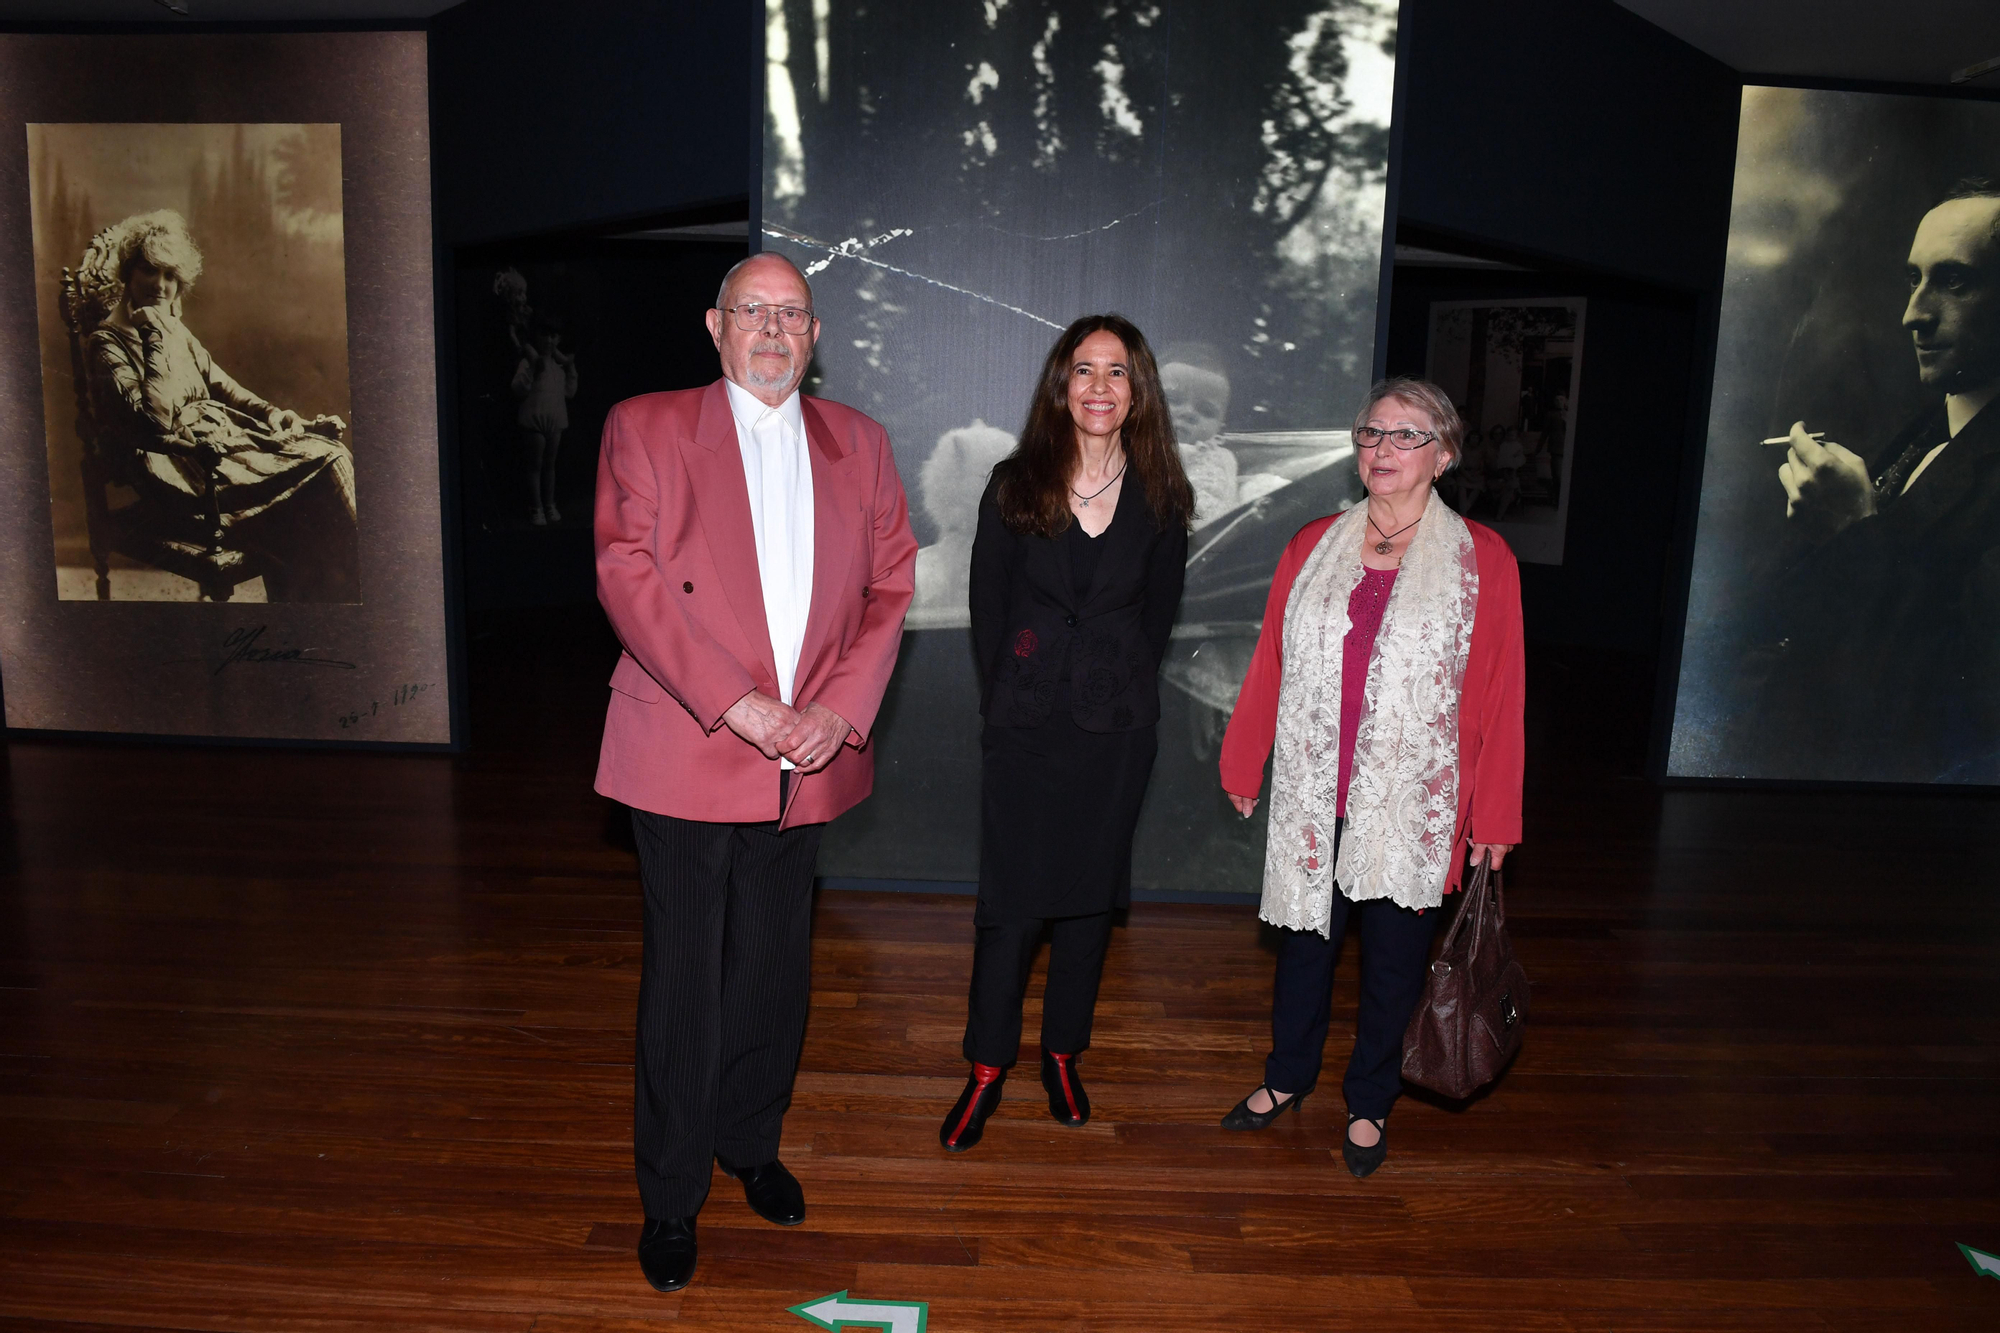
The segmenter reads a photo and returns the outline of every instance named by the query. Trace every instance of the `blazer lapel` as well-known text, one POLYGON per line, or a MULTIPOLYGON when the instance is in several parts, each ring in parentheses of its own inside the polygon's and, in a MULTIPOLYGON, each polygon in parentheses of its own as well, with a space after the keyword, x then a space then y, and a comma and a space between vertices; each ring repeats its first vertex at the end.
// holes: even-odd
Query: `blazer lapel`
POLYGON ((723 379, 711 384, 703 398, 694 438, 680 451, 715 568, 729 604, 771 688, 776 689, 775 661, 764 607, 755 540, 740 446, 723 379))
MULTIPOLYGON (((1989 404, 1967 423, 1909 489, 1888 506, 1884 516, 1913 536, 1930 532, 1948 514, 1966 499, 1984 459, 2000 450, 2000 400, 1989 404)), ((1937 425, 1943 426, 1941 414, 1937 425)))
POLYGON ((800 658, 799 678, 803 681, 808 665, 816 660, 847 586, 847 574, 857 548, 857 526, 870 520, 854 479, 854 454, 843 451, 812 400, 801 395, 801 407, 807 435, 814 495, 813 590, 800 658))

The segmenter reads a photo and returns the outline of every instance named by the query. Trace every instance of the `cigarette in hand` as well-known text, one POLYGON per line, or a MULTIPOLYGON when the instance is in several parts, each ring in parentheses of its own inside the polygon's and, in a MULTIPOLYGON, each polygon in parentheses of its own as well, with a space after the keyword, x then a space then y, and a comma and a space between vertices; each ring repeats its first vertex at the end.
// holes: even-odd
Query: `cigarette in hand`
MULTIPOLYGON (((1764 446, 1788 446, 1793 442, 1790 434, 1781 436, 1763 439, 1760 443, 1764 446)), ((1816 441, 1824 441, 1826 432, 1809 432, 1810 438, 1816 441)))

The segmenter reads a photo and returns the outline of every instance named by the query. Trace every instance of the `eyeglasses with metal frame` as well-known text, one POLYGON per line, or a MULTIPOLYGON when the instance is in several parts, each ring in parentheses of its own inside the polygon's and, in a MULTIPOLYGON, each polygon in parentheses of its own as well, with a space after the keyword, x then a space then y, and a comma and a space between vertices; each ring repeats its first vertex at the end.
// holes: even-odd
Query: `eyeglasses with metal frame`
POLYGON ((1371 426, 1360 426, 1351 433, 1358 448, 1371 448, 1379 446, 1385 440, 1401 451, 1411 451, 1430 443, 1438 438, 1435 432, 1421 431, 1411 428, 1387 430, 1371 426))
POLYGON ((736 325, 741 331, 760 332, 769 328, 771 317, 774 311, 780 332, 793 335, 804 334, 810 329, 814 316, 811 309, 789 306, 771 306, 760 303, 743 303, 733 307, 719 307, 733 314, 736 325))

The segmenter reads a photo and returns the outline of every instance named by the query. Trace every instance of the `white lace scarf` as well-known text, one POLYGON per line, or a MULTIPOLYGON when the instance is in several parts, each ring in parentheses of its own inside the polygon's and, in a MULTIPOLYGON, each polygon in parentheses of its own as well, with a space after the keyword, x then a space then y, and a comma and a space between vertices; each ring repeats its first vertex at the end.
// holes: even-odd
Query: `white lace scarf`
POLYGON ((1368 670, 1344 825, 1335 864, 1328 865, 1337 809, 1343 646, 1349 630, 1348 603, 1362 576, 1361 545, 1367 530, 1366 504, 1355 506, 1330 525, 1299 571, 1286 605, 1265 876, 1260 916, 1275 925, 1327 934, 1334 888, 1353 901, 1385 898, 1411 910, 1440 906, 1451 868, 1457 820, 1459 708, 1478 596, 1476 553, 1468 526, 1433 493, 1394 581, 1368 670))

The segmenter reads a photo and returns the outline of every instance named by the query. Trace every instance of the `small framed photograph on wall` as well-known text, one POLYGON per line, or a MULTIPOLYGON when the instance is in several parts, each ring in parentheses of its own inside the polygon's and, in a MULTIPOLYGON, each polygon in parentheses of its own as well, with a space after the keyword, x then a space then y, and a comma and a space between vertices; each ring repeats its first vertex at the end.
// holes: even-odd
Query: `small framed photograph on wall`
POLYGON ((424 33, 394 31, 236 35, 8 35, 0 38, 0 310, 0 603, 0 659, 10 728, 234 739, 445 745, 452 741, 440 506, 424 33))
POLYGON ((1467 428, 1461 460, 1438 484, 1444 500, 1460 514, 1486 524, 1504 536, 1521 562, 1562 564, 1570 489, 1586 301, 1581 296, 1432 302, 1431 306, 1426 377, 1444 388, 1458 408, 1467 428))

